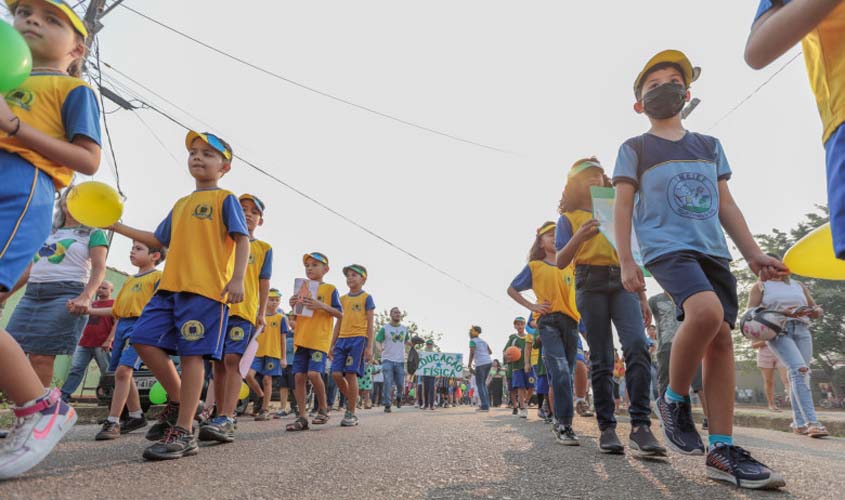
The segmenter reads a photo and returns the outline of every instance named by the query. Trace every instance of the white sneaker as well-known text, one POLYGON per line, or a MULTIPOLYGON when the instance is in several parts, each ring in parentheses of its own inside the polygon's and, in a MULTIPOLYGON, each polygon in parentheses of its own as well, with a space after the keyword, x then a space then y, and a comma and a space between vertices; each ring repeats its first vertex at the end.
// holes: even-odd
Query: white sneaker
POLYGON ((522 418, 527 418, 528 414, 527 409, 523 409, 525 408, 519 410, 519 417, 522 418))
POLYGON ((61 392, 55 389, 34 404, 24 408, 15 408, 16 423, 11 433, 0 445, 0 480, 12 478, 24 473, 42 461, 76 422, 77 414, 73 408, 61 400, 61 392))

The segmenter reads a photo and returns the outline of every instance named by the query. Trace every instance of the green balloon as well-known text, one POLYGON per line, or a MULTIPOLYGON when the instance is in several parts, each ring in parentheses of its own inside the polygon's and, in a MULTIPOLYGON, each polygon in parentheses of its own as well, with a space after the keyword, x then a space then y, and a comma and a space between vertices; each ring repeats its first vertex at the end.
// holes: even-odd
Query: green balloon
POLYGON ((467 388, 466 384, 461 384, 461 390, 465 392, 467 388))
POLYGON ((0 93, 4 94, 18 87, 30 75, 32 68, 32 58, 30 50, 23 37, 8 23, 0 21, 0 45, 3 49, 0 53, 0 93))
POLYGON ((149 392, 149 399, 152 404, 164 404, 167 400, 167 394, 164 388, 160 382, 156 382, 151 388, 149 392))

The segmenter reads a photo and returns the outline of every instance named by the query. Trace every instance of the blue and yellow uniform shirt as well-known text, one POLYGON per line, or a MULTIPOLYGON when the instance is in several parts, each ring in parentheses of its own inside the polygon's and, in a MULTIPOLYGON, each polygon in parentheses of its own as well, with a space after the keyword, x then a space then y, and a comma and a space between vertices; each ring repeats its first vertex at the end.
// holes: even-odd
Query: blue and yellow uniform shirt
MULTIPOLYGON (((288 328, 286 319, 284 315, 280 313, 272 315, 267 315, 265 318, 266 325, 262 334, 258 336, 257 340, 258 344, 258 349, 256 353, 256 357, 270 357, 278 359, 282 359, 282 335, 288 336, 290 332, 288 328)), ((292 353, 288 352, 287 355, 292 356, 292 353)))
POLYGON ((620 148, 613 176, 613 183, 627 182, 633 184, 637 192, 634 209, 633 224, 643 257, 646 265, 663 255, 683 251, 693 251, 719 258, 732 260, 719 217, 719 182, 731 178, 731 170, 720 142, 713 137, 688 131, 683 138, 674 142, 648 133, 627 140, 620 148))
POLYGON ((143 310, 154 294, 159 285, 162 274, 160 270, 153 270, 146 273, 135 275, 127 279, 117 296, 112 309, 112 315, 119 319, 140 317, 143 310))
POLYGON ((249 235, 242 209, 237 199, 231 192, 220 189, 210 189, 197 191, 178 200, 170 213, 155 231, 156 238, 169 249, 168 256, 159 287, 163 291, 193 293, 218 302, 225 302, 225 298, 220 295, 232 276, 234 267, 235 244, 232 235, 249 235))
MULTIPOLYGON (((613 247, 603 234, 599 233, 593 237, 581 244, 573 259, 574 265, 613 266, 620 266, 617 254, 613 247)), ((555 246, 558 251, 562 250, 582 225, 593 218, 593 213, 583 210, 566 212, 560 216, 555 229, 555 246)))
POLYGON ((242 302, 230 306, 230 317, 236 316, 248 321, 254 325, 259 311, 259 280, 270 280, 272 273, 272 248, 269 243, 254 238, 250 243, 250 253, 244 281, 245 296, 242 302))
MULTIPOLYGON (((542 260, 535 260, 528 263, 510 285, 518 291, 532 290, 537 298, 537 303, 550 303, 550 313, 560 312, 568 316, 577 322, 581 319, 575 301, 574 275, 571 266, 561 269, 542 260)), ((535 320, 540 318, 537 313, 533 313, 535 320)))
MULTIPOLYGON (((21 121, 56 139, 71 142, 78 136, 84 136, 99 144, 101 143, 100 121, 100 112, 96 97, 92 89, 82 80, 62 73, 46 72, 33 72, 31 76, 25 80, 21 86, 7 93, 5 99, 11 110, 21 121)), ((57 190, 68 186, 73 179, 74 171, 23 145, 17 137, 7 137, 0 137, 0 164, 4 164, 22 159, 51 177, 57 190)))
MULTIPOLYGON (((827 141, 836 129, 845 122, 845 2, 839 2, 838 6, 810 32, 802 40, 802 47, 811 87, 815 96, 823 125, 823 143, 827 141)), ((754 21, 774 7, 787 4, 792 0, 761 0, 754 21)))
MULTIPOLYGON (((333 330, 333 317, 325 310, 313 311, 313 316, 309 317, 303 316, 297 316, 294 342, 295 346, 327 353, 330 347, 333 330)), ((343 311, 338 292, 334 285, 323 283, 319 285, 317 299, 337 310, 343 311)))
POLYGON ((347 294, 340 298, 340 302, 344 313, 342 320, 338 338, 364 337, 368 336, 367 312, 375 309, 375 305, 372 296, 363 291, 356 295, 347 294))

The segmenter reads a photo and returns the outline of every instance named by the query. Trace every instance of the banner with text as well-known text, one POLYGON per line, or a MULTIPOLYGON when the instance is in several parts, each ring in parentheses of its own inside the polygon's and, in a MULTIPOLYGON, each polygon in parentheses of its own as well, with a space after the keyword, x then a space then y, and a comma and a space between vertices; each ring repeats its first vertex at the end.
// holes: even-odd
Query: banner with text
POLYGON ((418 376, 439 376, 453 378, 461 377, 463 373, 462 354, 458 353, 449 353, 435 352, 419 351, 420 363, 415 374, 418 376))

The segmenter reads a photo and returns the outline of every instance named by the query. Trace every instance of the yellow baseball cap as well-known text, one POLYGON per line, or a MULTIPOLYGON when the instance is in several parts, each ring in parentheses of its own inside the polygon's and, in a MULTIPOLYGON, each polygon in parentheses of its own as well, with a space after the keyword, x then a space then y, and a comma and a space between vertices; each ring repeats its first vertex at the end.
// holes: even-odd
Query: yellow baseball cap
POLYGON ((685 54, 680 51, 671 49, 662 51, 652 57, 645 65, 642 70, 638 75, 634 83, 634 93, 637 94, 643 82, 642 81, 651 68, 659 64, 666 63, 676 64, 681 69, 687 88, 700 77, 701 67, 694 67, 685 54))
POLYGON ((253 202, 259 210, 262 215, 264 214, 265 208, 264 202, 254 195, 246 193, 240 196, 239 201, 249 200, 253 202))
MULTIPOLYGON (((88 31, 83 21, 73 9, 66 2, 59 0, 41 0, 56 7, 62 11, 68 18, 75 30, 85 38, 88 38, 88 31)), ((13 12, 19 0, 6 0, 6 3, 10 11, 13 12)))
POLYGON ((185 142, 187 150, 190 150, 192 142, 198 138, 205 142, 214 149, 222 154, 227 161, 231 161, 233 157, 231 147, 216 135, 208 132, 203 132, 201 133, 193 131, 189 131, 186 136, 185 142))
POLYGON ((282 296, 281 292, 277 289, 273 288, 271 288, 268 293, 268 297, 278 298, 282 296))

